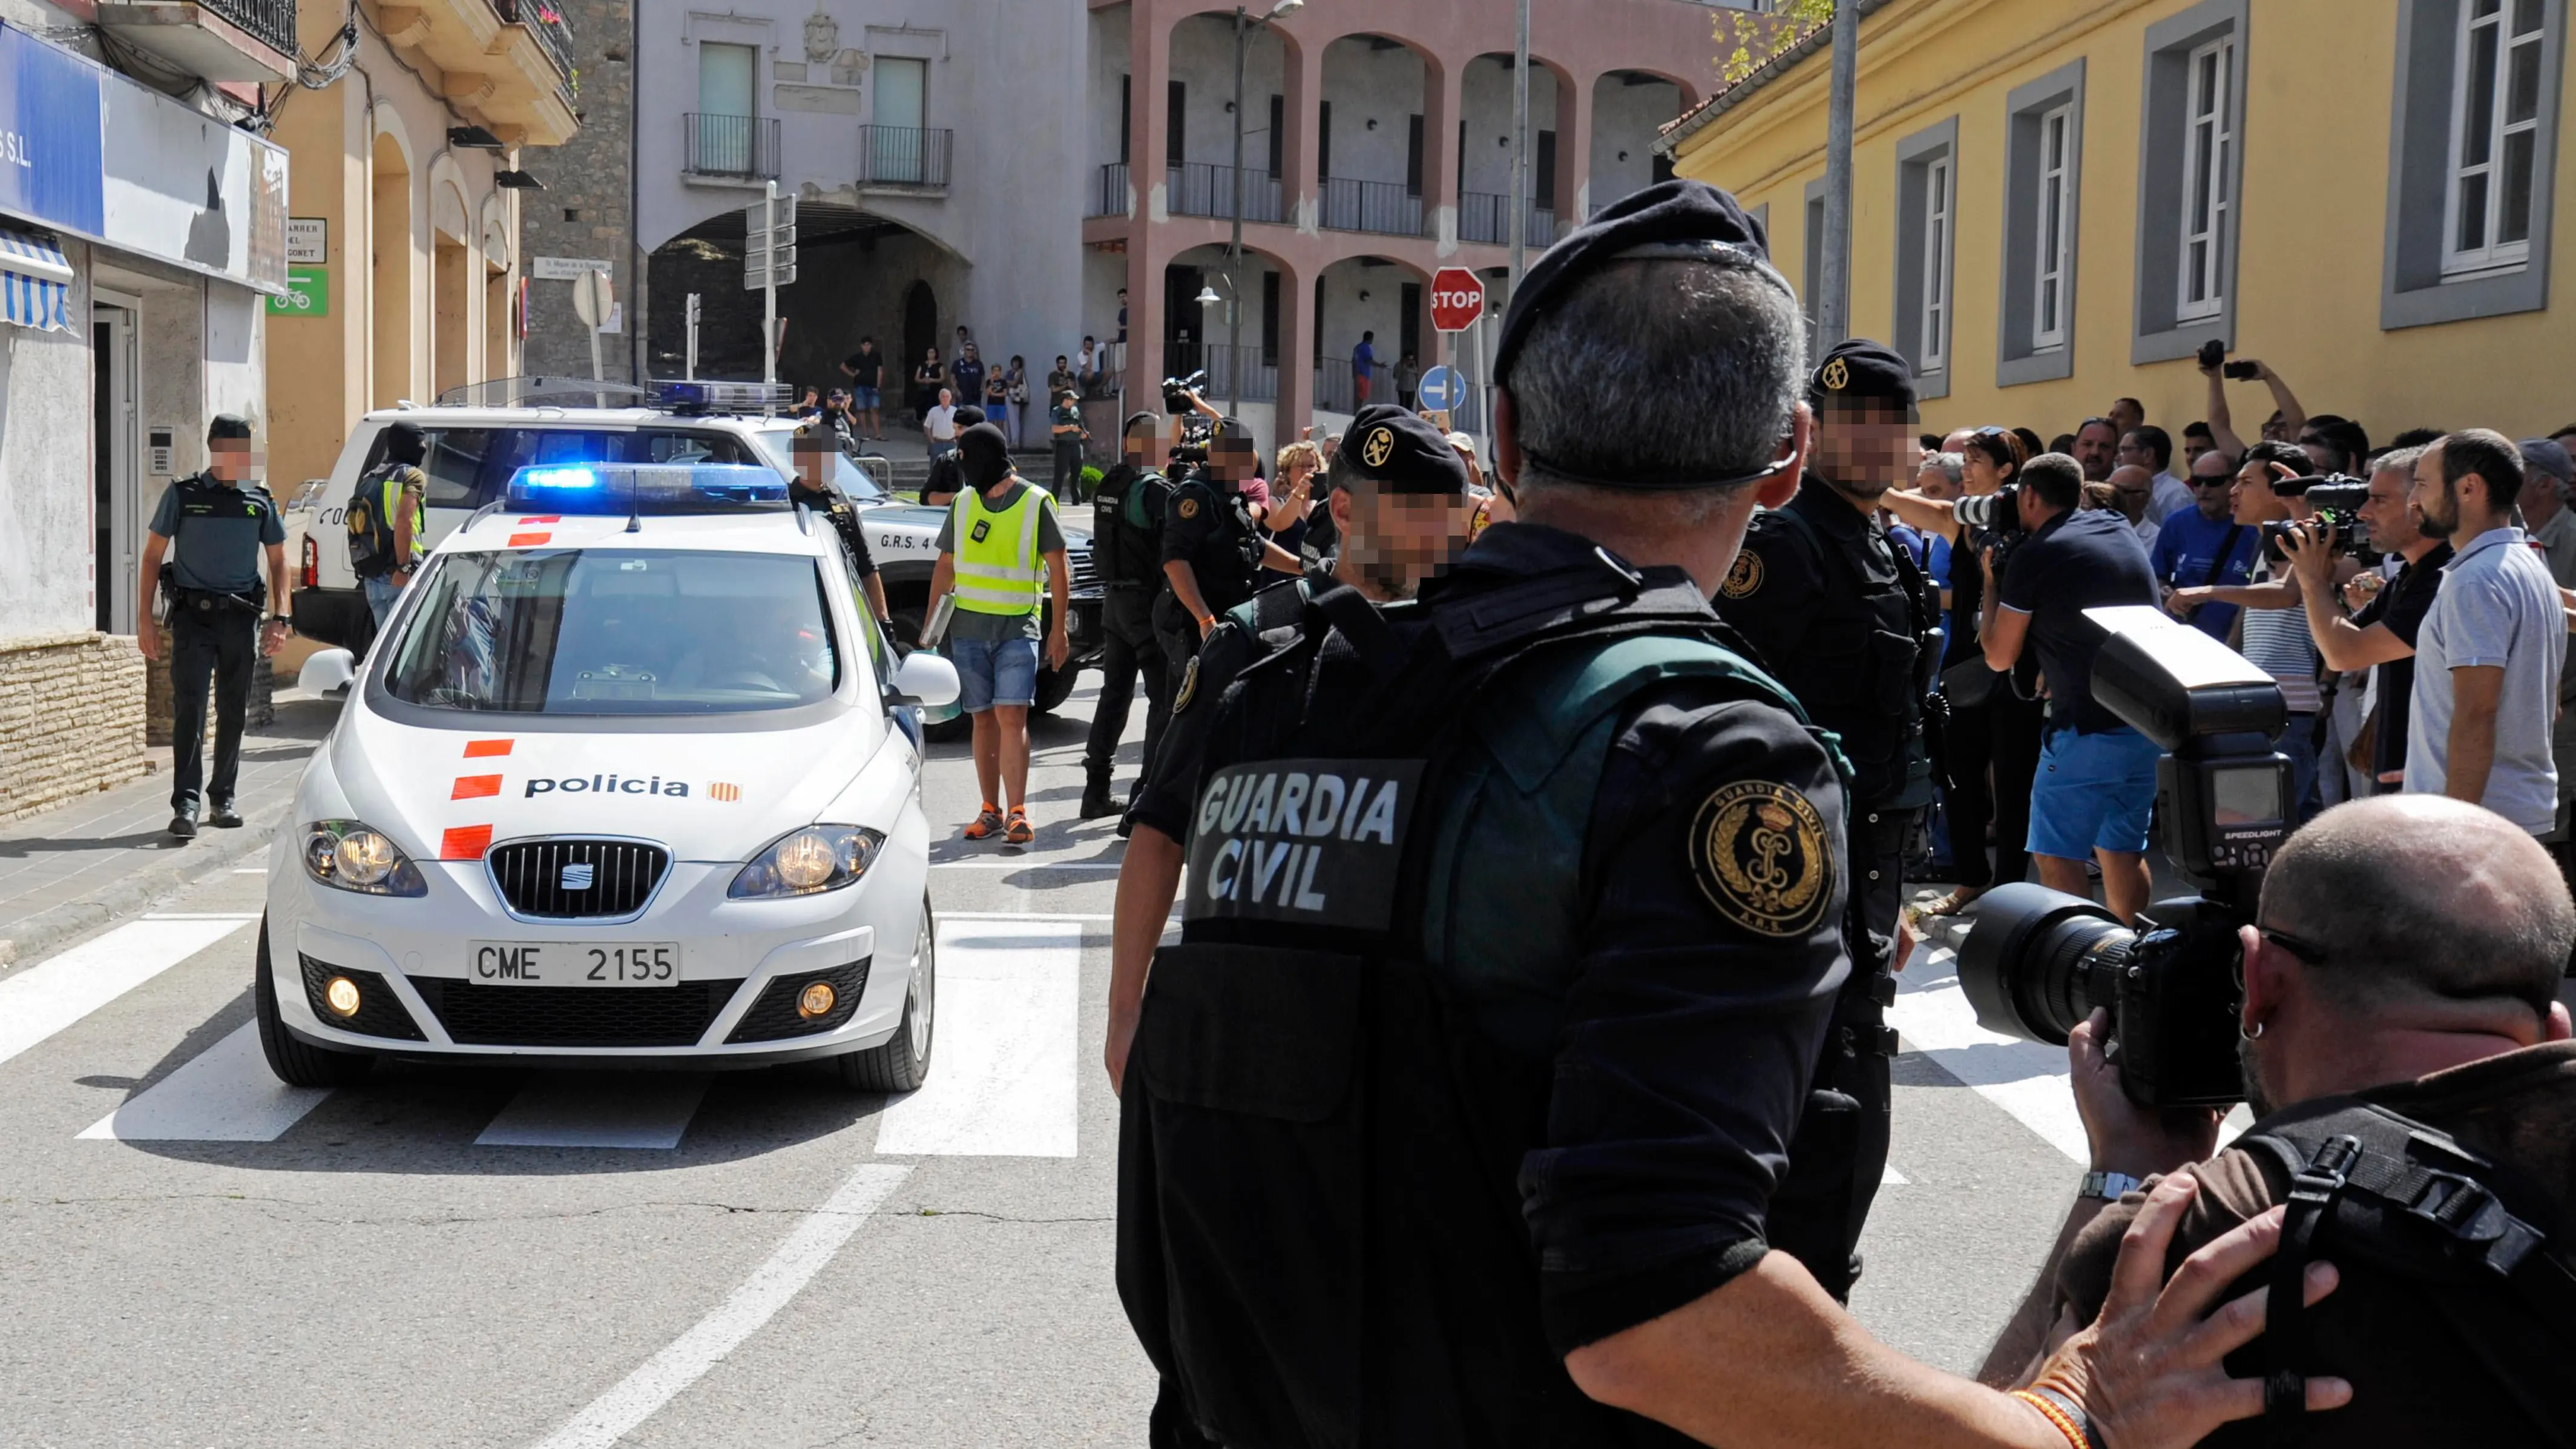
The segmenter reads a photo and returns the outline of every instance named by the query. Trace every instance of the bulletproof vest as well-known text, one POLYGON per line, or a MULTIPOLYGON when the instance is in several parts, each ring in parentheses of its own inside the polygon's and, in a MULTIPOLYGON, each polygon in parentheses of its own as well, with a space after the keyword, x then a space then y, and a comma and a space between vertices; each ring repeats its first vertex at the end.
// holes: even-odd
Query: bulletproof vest
MULTIPOLYGON (((2576 1420, 2569 1416, 2563 1382, 2576 1347, 2576 1255, 2564 1224, 2565 1205, 2521 1175, 2472 1151, 2446 1134, 2378 1105, 2357 1102, 2291 1121, 2261 1124, 2233 1145, 2277 1163, 2291 1177, 2280 1248, 2260 1272, 2267 1279, 2266 1332, 2250 1349, 2262 1358, 2267 1442, 2288 1449, 2306 1442, 2305 1384, 2308 1373, 2331 1371, 2310 1361, 2309 1314, 2302 1291, 2309 1262, 2330 1259, 2346 1275, 2394 1275, 2420 1285, 2437 1321, 2379 1326, 2385 1332, 2448 1332, 2464 1343, 2529 1422, 2527 1443, 2576 1449, 2576 1420)), ((2468 1385, 2443 1384, 2418 1388, 2475 1391, 2468 1385)), ((2363 1383, 2359 1394, 2396 1387, 2363 1383)))
POLYGON ((1093 499, 1094 518, 1093 533, 1094 567, 1106 588, 1153 592, 1163 579, 1160 562, 1162 505, 1171 485, 1160 473, 1121 465, 1105 474, 1093 499))
POLYGON ((1789 694, 1744 660, 1693 588, 1650 589, 1604 561, 1538 575, 1469 602, 1373 608, 1347 587, 1271 588, 1234 612, 1272 650, 1241 670, 1218 699, 1194 799, 1182 940, 1157 952, 1122 1095, 1119 1284, 1138 1336, 1199 1433, 1226 1446, 1604 1446, 1687 1441, 1588 1399, 1575 1387, 1541 1329, 1539 1267, 1522 1214, 1518 1177, 1524 1153, 1545 1144, 1557 1024, 1579 945, 1581 854, 1593 795, 1625 706, 1647 687, 1681 677, 1713 680, 1795 714, 1789 694), (1508 871, 1471 844, 1510 841, 1508 871))
POLYGON ((1924 580, 1908 552, 1872 529, 1862 540, 1864 546, 1883 548, 1894 560, 1896 587, 1870 580, 1849 548, 1820 529, 1810 510, 1848 507, 1819 489, 1805 489, 1774 514, 1820 563, 1823 588, 1799 658, 1765 661, 1818 723, 1837 732, 1855 772, 1855 804, 1929 804, 1929 765, 1923 742, 1923 702, 1938 666, 1937 602, 1926 604, 1924 580))

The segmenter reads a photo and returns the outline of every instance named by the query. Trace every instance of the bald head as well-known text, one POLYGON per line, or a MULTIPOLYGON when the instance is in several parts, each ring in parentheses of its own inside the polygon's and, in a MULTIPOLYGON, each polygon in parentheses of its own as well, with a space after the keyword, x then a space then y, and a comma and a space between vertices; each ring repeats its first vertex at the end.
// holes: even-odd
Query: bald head
POLYGON ((2154 473, 2144 466, 2126 465, 2114 469, 2107 481, 2115 495, 2115 506, 2134 524, 2142 521, 2153 496, 2154 473))
POLYGON ((2407 793, 2358 801, 2331 808, 2292 836, 2276 856, 2263 885, 2260 922, 2323 952, 2313 972, 2320 993, 2349 1013, 2367 1014, 2431 997, 2453 1002, 2510 999, 2547 1018, 2576 937, 2576 906, 2547 852, 2529 835, 2491 811, 2440 796, 2407 793))

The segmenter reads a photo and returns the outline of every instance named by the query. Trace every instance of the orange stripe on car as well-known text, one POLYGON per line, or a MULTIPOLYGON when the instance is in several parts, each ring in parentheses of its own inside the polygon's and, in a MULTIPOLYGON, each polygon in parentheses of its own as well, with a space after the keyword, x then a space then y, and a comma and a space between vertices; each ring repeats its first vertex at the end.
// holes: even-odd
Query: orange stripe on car
POLYGON ((539 516, 523 517, 517 520, 519 525, 542 524, 552 524, 561 522, 561 515, 545 515, 539 516))
POLYGON ((455 779, 450 799, 457 800, 498 796, 503 776, 498 774, 459 777, 455 779))
POLYGON ((480 860, 488 849, 493 831, 490 825, 449 828, 443 832, 440 853, 441 860, 480 860))
POLYGON ((466 742, 463 751, 464 758, 479 758, 511 755, 514 739, 474 739, 466 742))
POLYGON ((507 547, 521 547, 542 546, 549 542, 551 537, 550 532, 512 533, 507 540, 507 547))

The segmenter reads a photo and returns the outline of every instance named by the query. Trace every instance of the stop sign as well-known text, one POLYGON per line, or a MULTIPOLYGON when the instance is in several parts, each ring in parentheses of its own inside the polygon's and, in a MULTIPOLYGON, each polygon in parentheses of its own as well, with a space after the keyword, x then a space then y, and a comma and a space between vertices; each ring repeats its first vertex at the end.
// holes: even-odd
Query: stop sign
POLYGON ((1431 310, 1435 328, 1439 332, 1452 333, 1465 330, 1481 316, 1485 305, 1485 291, 1482 283, 1472 271, 1462 267, 1443 267, 1435 273, 1431 299, 1431 310))

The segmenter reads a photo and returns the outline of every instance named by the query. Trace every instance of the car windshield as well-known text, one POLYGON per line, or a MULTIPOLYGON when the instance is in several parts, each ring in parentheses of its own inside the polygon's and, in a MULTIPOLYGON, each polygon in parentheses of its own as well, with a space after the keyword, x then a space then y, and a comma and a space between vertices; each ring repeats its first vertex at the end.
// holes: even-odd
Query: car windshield
POLYGON ((449 554, 441 558, 391 655, 385 682, 394 699, 426 708, 503 713, 654 715, 728 713, 783 709, 822 701, 838 688, 841 667, 815 561, 800 555, 593 548, 449 554))
MULTIPOLYGON (((845 454, 835 448, 826 453, 831 462, 831 480, 853 504, 863 505, 886 501, 890 496, 845 454)), ((794 430, 770 430, 756 434, 762 447, 778 466, 792 472, 796 469, 793 450, 794 430)))

